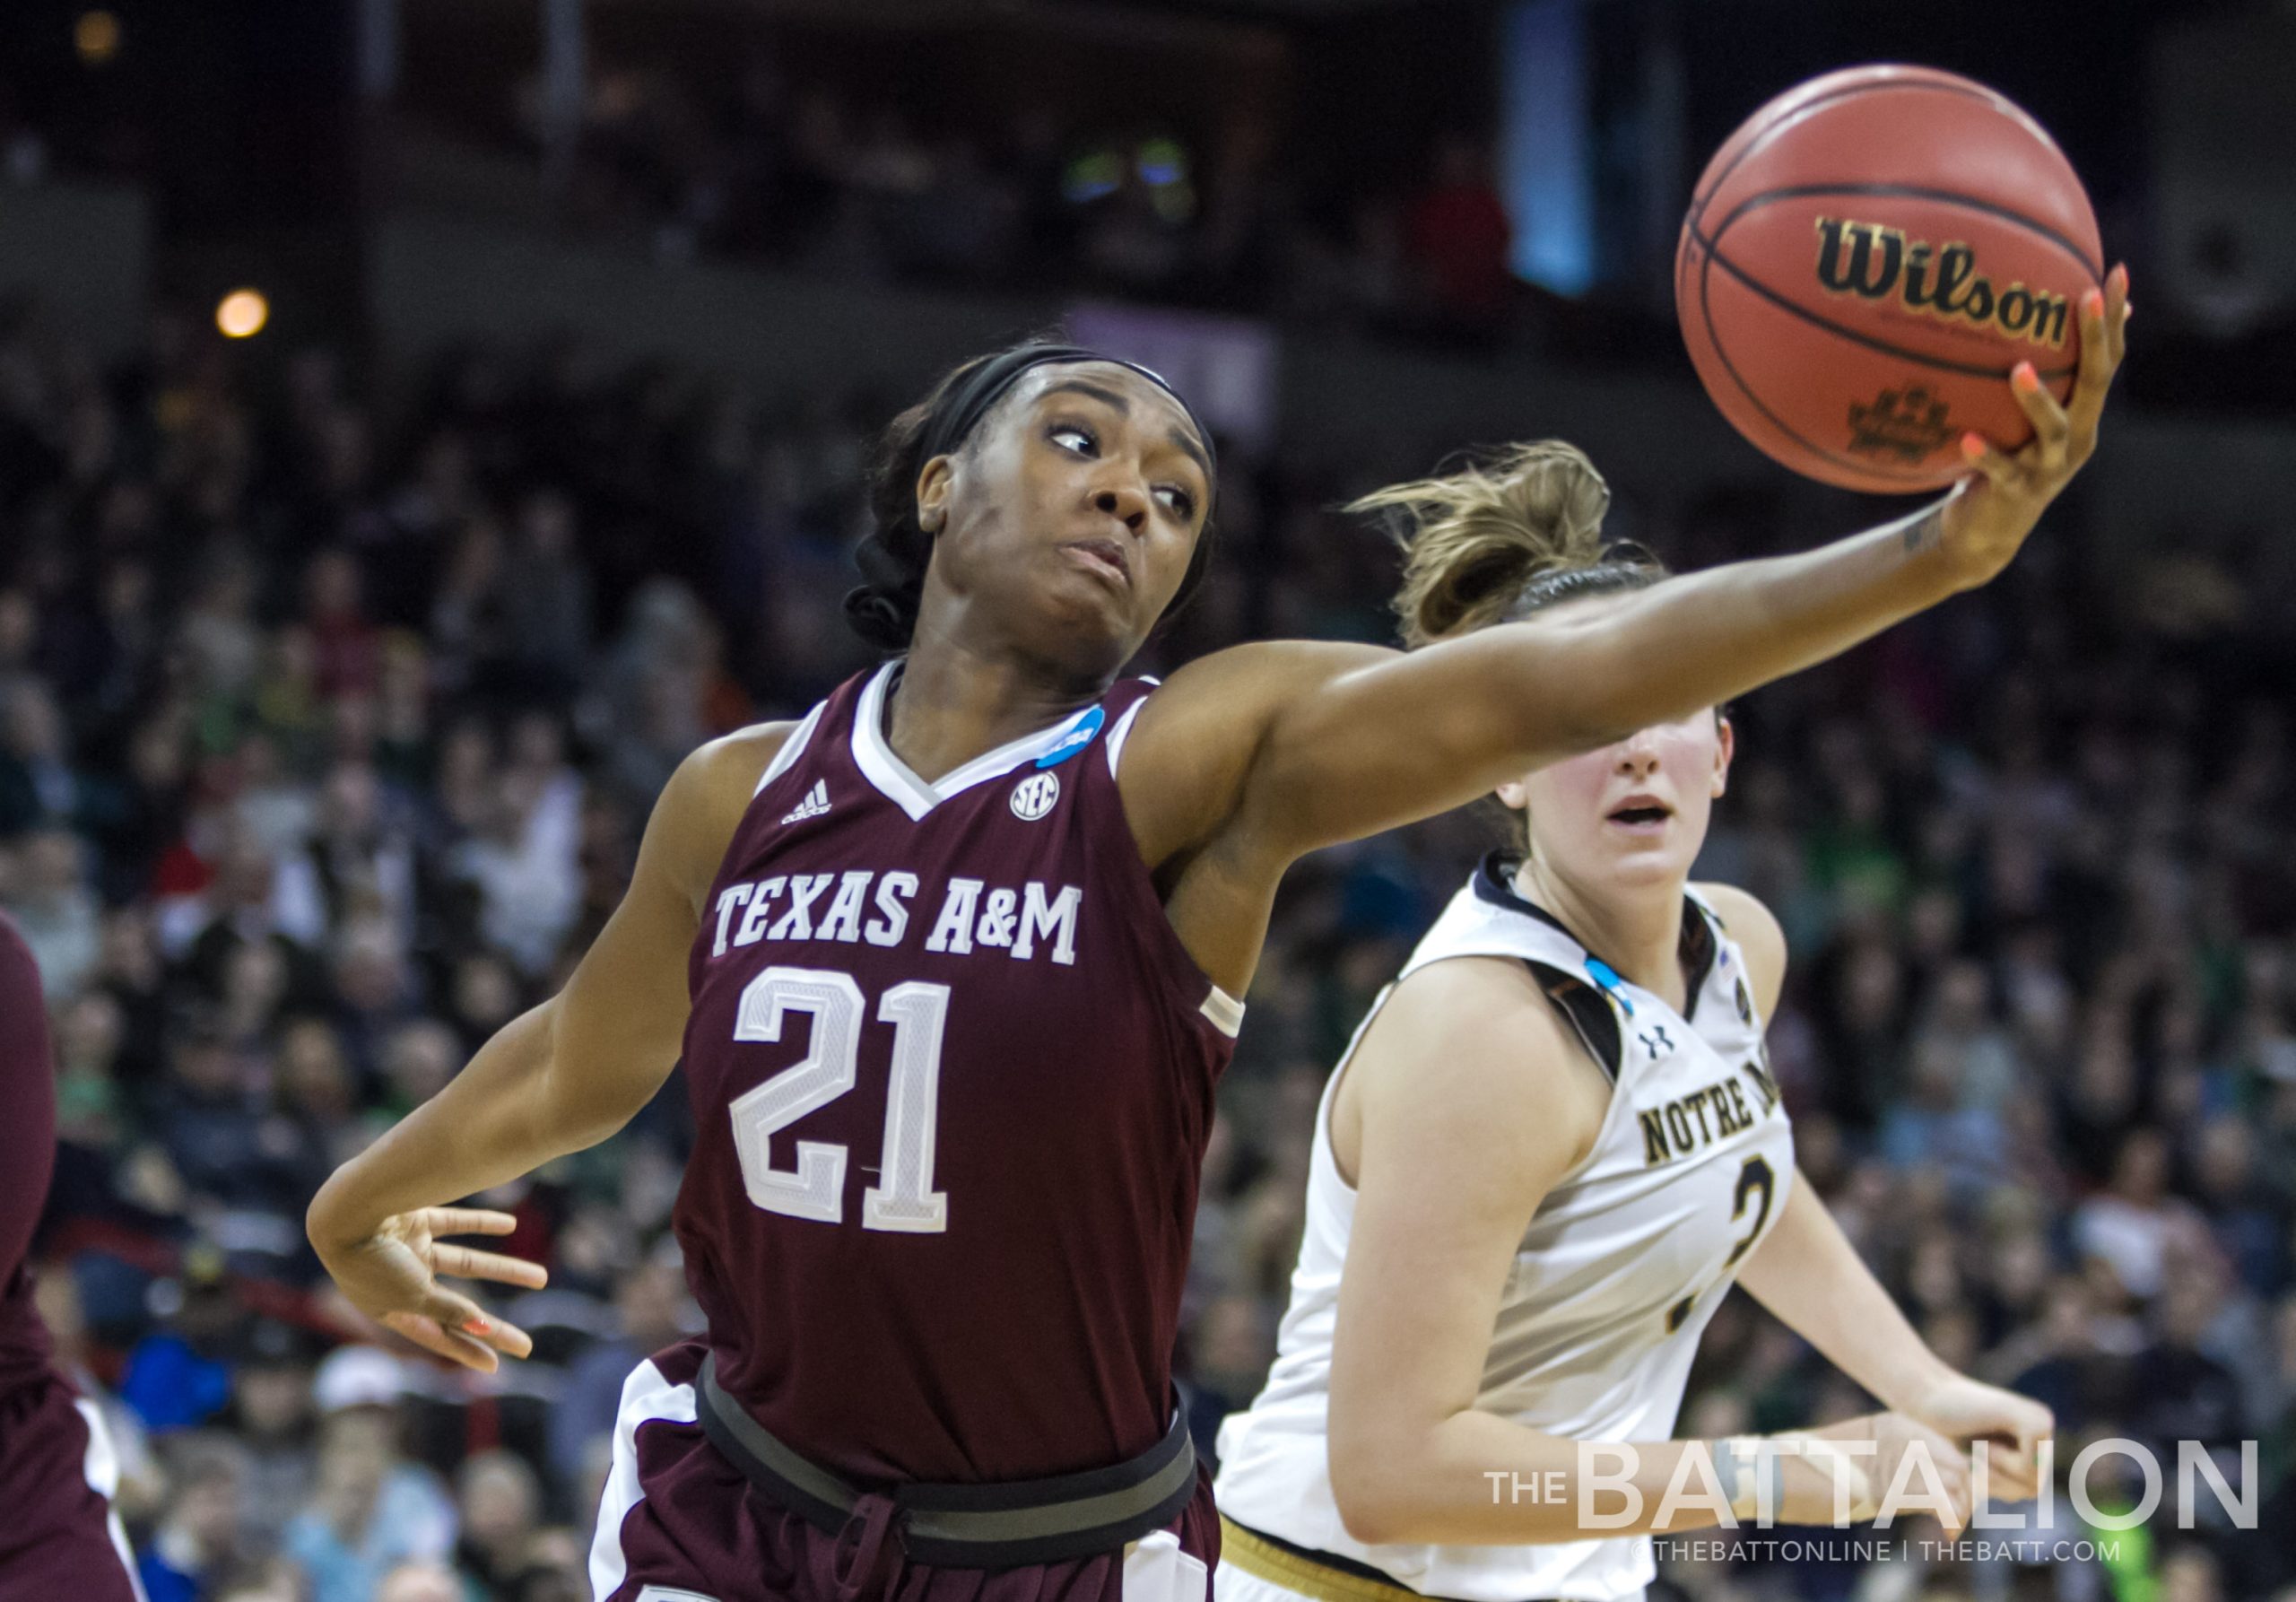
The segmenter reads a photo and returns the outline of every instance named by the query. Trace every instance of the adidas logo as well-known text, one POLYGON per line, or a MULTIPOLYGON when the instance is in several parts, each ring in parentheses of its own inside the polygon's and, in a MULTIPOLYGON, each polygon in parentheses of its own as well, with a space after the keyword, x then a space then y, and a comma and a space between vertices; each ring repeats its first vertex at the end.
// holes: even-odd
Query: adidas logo
POLYGON ((827 797, 825 780, 817 780, 796 807, 785 815, 780 821, 783 825, 794 823, 824 814, 831 809, 831 804, 827 797))

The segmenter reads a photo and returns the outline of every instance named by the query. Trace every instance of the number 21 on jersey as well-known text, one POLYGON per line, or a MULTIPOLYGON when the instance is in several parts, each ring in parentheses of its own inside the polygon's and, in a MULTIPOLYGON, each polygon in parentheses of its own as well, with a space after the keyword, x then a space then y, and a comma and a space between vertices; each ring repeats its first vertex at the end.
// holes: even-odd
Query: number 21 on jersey
MULTIPOLYGON (((795 1143, 794 1167, 776 1167, 770 1145, 775 1135, 854 1088, 867 1005, 858 984, 844 972, 774 966, 762 971, 744 988, 733 1035, 739 1041, 778 1043, 790 1014, 811 1017, 810 1048, 802 1060, 763 1081, 729 1103, 735 1148, 748 1197, 759 1208, 789 1216, 833 1223, 841 1222, 848 1150, 839 1144, 800 1139, 795 1143)), ((946 1232, 947 1196, 933 1188, 942 1045, 950 990, 946 985, 912 980, 886 990, 876 1006, 876 1021, 893 1027, 891 1076, 877 1183, 865 1190, 861 1221, 864 1228, 915 1234, 946 1232)))

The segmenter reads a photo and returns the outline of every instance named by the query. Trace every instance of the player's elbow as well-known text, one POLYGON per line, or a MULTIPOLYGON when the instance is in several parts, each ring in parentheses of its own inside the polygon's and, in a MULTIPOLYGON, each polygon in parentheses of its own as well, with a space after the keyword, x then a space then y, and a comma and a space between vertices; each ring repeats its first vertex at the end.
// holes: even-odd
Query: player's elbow
POLYGON ((1403 1538, 1399 1532, 1401 1525, 1394 1498, 1377 1484, 1375 1475, 1344 1480, 1335 1470, 1333 1484, 1335 1504, 1344 1528, 1351 1538, 1367 1546, 1396 1543, 1403 1538))
POLYGON ((308 1206, 304 1221, 305 1237, 324 1263, 334 1254, 353 1245, 361 1237, 361 1229, 345 1219, 352 1215, 344 1205, 344 1169, 338 1169, 323 1182, 308 1206))
POLYGON ((1409 1493, 1415 1479, 1411 1467, 1413 1454, 1398 1443, 1386 1444, 1357 1435, 1343 1437, 1335 1432, 1329 1446, 1327 1467, 1335 1505, 1346 1531, 1352 1539, 1370 1546, 1414 1540, 1417 1522, 1409 1493))

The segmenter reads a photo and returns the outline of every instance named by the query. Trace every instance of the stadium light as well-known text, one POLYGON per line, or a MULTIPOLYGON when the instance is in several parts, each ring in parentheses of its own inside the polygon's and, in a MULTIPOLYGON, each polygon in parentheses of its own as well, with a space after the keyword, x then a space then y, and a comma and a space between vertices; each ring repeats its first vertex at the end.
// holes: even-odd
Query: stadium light
POLYGON ((96 9, 79 15, 74 29, 74 47, 85 65, 97 66, 108 65, 117 52, 121 40, 121 27, 117 16, 109 10, 96 9))
POLYGON ((269 312, 268 300, 257 290, 239 289, 228 293, 218 305, 215 315, 216 326, 227 338, 239 339, 249 338, 260 332, 267 323, 269 312))

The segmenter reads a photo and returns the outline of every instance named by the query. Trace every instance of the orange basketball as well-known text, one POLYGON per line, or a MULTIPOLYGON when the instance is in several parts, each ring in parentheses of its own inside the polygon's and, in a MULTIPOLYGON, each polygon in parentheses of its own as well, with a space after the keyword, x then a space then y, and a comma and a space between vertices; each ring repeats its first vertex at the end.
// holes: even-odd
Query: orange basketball
POLYGON ((1805 83, 1761 108, 1719 149, 1700 180, 1680 239, 1675 275, 1677 310, 1689 352, 1709 395, 1745 437, 1784 465, 1825 483, 1874 492, 1911 492, 1942 487, 1966 472, 1958 440, 1971 429, 2012 449, 2032 433, 2005 380, 2027 359, 2060 400, 2069 392, 2077 363, 2080 300, 2102 280, 2101 242, 2087 194, 2062 152, 2035 120, 1984 85, 1944 72, 1886 65, 1838 72, 1805 83))

